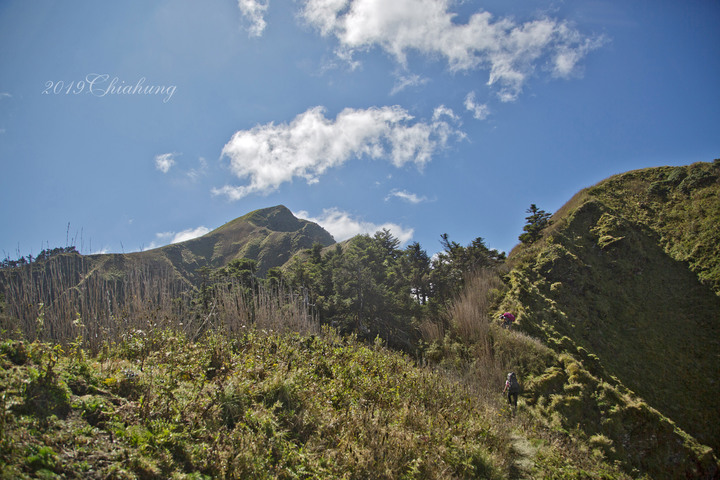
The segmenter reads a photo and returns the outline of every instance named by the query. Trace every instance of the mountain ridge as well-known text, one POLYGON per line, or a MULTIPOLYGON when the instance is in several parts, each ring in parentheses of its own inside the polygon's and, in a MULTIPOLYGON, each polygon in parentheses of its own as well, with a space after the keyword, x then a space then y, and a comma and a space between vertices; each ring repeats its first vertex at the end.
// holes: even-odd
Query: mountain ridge
MULTIPOLYGON (((720 422, 720 293, 718 224, 720 220, 720 160, 713 163, 698 163, 682 167, 664 167, 638 170, 616 175, 578 193, 551 217, 552 223, 537 243, 517 246, 509 256, 513 268, 508 276, 508 291, 502 307, 518 312, 518 328, 539 339, 560 353, 568 354, 590 365, 608 381, 615 377, 688 433, 717 452, 720 448, 717 426, 720 422)), ((543 395, 548 399, 569 398, 558 383, 543 395)), ((599 420, 597 425, 588 428, 598 434, 609 434, 599 420)))
MULTIPOLYGON (((509 350, 521 355, 516 365, 527 380, 526 403, 529 412, 546 422, 550 429, 574 436, 580 431, 589 445, 630 472, 633 468, 657 478, 716 478, 720 440, 715 426, 720 424, 720 281, 720 233, 720 161, 683 166, 643 169, 615 175, 577 193, 554 214, 537 242, 517 245, 509 255, 503 289, 492 293, 501 311, 516 311, 515 329, 529 337, 507 338, 516 345, 509 350), (518 345, 532 345, 527 339, 538 339, 537 345, 520 354, 518 345)), ((89 256, 66 252, 23 268, 0 271, 0 277, 22 273, 42 296, 19 298, 20 302, 34 307, 25 314, 31 339, 36 318, 42 318, 57 296, 42 284, 40 273, 62 277, 61 290, 81 298, 86 284, 104 281, 99 300, 144 294, 141 288, 153 282, 152 273, 177 283, 167 290, 173 299, 197 288, 203 269, 216 269, 242 257, 257 261, 259 276, 296 258, 301 263, 304 254, 312 263, 316 245, 336 245, 339 256, 343 247, 318 225, 297 218, 282 205, 249 212, 198 238, 143 252, 89 256), (139 273, 141 289, 130 293, 117 286, 123 277, 139 273)), ((117 323, 117 307, 108 305, 106 316, 108 329, 117 323)), ((186 310, 168 318, 183 319, 191 317, 186 310)), ((504 355, 501 342, 493 354, 504 355)), ((78 313, 83 320, 93 316, 78 313)))
POLYGON ((296 218, 285 206, 280 205, 257 210, 235 219, 200 237, 141 252, 83 255, 75 251, 62 252, 36 262, 21 264, 18 268, 0 268, 0 294, 4 295, 10 317, 20 319, 30 337, 34 331, 33 322, 27 321, 45 313, 51 318, 66 318, 72 310, 85 317, 103 316, 110 323, 118 311, 126 311, 128 302, 133 303, 139 308, 142 303, 157 301, 161 296, 166 303, 182 296, 185 300, 202 283, 207 270, 219 269, 238 259, 247 258, 256 261, 256 273, 263 277, 270 269, 282 266, 295 254, 316 244, 326 246, 334 243, 332 236, 318 225, 309 221, 296 218), (103 300, 112 297, 112 302, 103 300))
POLYGON ((263 276, 270 268, 282 266, 292 255, 317 243, 327 246, 335 243, 331 235, 320 226, 312 222, 295 217, 287 207, 280 205, 256 210, 239 217, 199 237, 145 251, 122 254, 91 255, 90 257, 102 260, 110 258, 109 255, 140 263, 146 262, 157 266, 169 262, 176 273, 190 285, 197 282, 197 270, 204 267, 215 269, 227 265, 230 261, 240 258, 247 258, 257 261, 257 270, 263 276))

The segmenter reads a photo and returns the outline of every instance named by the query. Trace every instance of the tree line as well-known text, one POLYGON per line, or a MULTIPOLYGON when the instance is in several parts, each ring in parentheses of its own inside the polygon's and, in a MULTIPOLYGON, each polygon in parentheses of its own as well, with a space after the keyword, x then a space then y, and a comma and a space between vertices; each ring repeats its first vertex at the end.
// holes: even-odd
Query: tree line
POLYGON ((324 324, 332 325, 343 333, 355 332, 361 338, 372 339, 379 336, 393 346, 404 349, 413 349, 419 339, 418 325, 425 320, 442 321, 445 308, 462 289, 466 276, 475 270, 499 267, 505 260, 505 253, 487 247, 483 238, 479 237, 465 246, 449 239, 447 234, 441 235, 442 251, 432 257, 416 241, 401 249, 400 241, 385 229, 372 235, 359 235, 343 243, 326 248, 318 244, 300 254, 284 269, 271 268, 263 279, 256 275, 256 261, 245 258, 235 260, 213 272, 202 270, 197 304, 201 311, 211 308, 212 291, 218 285, 232 279, 244 295, 254 295, 260 289, 274 289, 280 293, 288 289, 301 297, 305 306, 324 324))
POLYGON ((79 253, 75 246, 68 246, 64 247, 60 247, 44 249, 34 258, 32 254, 25 256, 20 256, 17 260, 13 260, 8 257, 0 262, 0 268, 11 268, 20 267, 39 261, 44 261, 61 254, 72 253, 79 253))
MULTIPOLYGON (((261 278, 257 272, 257 261, 246 258, 237 259, 218 269, 201 268, 197 270, 193 289, 177 298, 177 303, 197 324, 208 325, 233 296, 239 297, 251 324, 256 316, 255 307, 257 298, 272 299, 279 313, 290 304, 306 310, 309 318, 335 327, 342 333, 355 333, 363 339, 372 340, 379 336, 394 347, 413 351, 420 338, 420 326, 429 322, 446 332, 449 321, 448 307, 463 289, 468 276, 481 270, 495 270, 506 261, 505 253, 488 247, 481 236, 464 245, 452 240, 447 233, 440 235, 441 251, 431 256, 417 241, 401 248, 401 242, 387 229, 371 235, 359 235, 345 242, 328 247, 317 244, 298 255, 283 268, 272 268, 261 278)), ((520 238, 524 243, 531 243, 540 238, 540 232, 549 224, 548 215, 533 204, 529 210, 528 224, 520 238)), ((78 253, 75 246, 42 250, 36 258, 3 261, 2 267, 20 267, 46 260, 63 253, 78 253)), ((39 284, 49 296, 28 297, 25 303, 53 304, 53 296, 64 292, 65 279, 52 284, 38 277, 39 284)), ((122 289, 112 295, 113 304, 121 306, 125 300, 122 289)), ((105 314, 82 311, 88 320, 105 314)), ((173 289, 159 296, 178 296, 177 289, 173 289)), ((146 275, 140 285, 148 291, 146 275)), ((146 293, 137 298, 151 298, 155 294, 146 293)), ((84 305, 87 299, 77 299, 84 305)), ((94 303, 105 305, 102 300, 94 303)))

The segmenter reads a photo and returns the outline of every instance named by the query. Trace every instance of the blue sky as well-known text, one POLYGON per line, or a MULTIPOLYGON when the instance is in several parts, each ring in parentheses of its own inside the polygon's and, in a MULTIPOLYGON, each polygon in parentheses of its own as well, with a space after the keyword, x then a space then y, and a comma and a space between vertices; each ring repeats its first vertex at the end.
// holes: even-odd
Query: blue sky
POLYGON ((109 5, 89 1, 5 0, 0 5, 0 255, 12 258, 71 243, 84 253, 139 251, 200 235, 252 210, 282 203, 298 215, 320 223, 338 239, 387 227, 405 243, 417 240, 430 254, 438 250, 442 232, 464 245, 481 236, 489 247, 508 252, 517 242, 530 203, 552 213, 578 191, 616 173, 644 167, 686 164, 720 158, 720 1, 619 1, 281 0, 130 1, 109 5))

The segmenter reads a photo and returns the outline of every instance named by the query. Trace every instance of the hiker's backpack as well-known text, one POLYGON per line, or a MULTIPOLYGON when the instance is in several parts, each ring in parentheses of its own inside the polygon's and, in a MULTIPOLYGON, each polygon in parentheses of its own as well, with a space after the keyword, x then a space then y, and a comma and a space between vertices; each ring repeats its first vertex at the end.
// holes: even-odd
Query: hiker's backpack
POLYGON ((509 389, 509 393, 519 393, 520 391, 520 385, 514 372, 511 372, 508 376, 509 389))

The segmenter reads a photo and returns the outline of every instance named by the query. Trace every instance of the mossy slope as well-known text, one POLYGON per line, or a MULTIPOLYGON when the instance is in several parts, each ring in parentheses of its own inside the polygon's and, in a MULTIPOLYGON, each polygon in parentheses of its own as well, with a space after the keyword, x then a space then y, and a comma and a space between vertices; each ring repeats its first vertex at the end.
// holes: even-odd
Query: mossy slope
POLYGON ((684 442, 698 459, 713 457, 678 428, 717 451, 720 447, 720 319, 720 189, 720 162, 641 170, 618 175, 580 193, 552 217, 553 224, 537 244, 517 247, 510 257, 515 266, 508 276, 509 290, 502 306, 519 312, 518 327, 559 351, 572 355, 575 363, 562 364, 534 381, 535 399, 567 429, 578 425, 586 433, 612 439, 608 450, 629 458, 640 470, 692 474, 662 461, 660 453, 684 442), (578 388, 569 365, 592 381, 592 388, 578 388), (602 385, 610 385, 621 394, 607 395, 602 385), (632 431, 618 427, 625 421, 634 426, 632 431))

